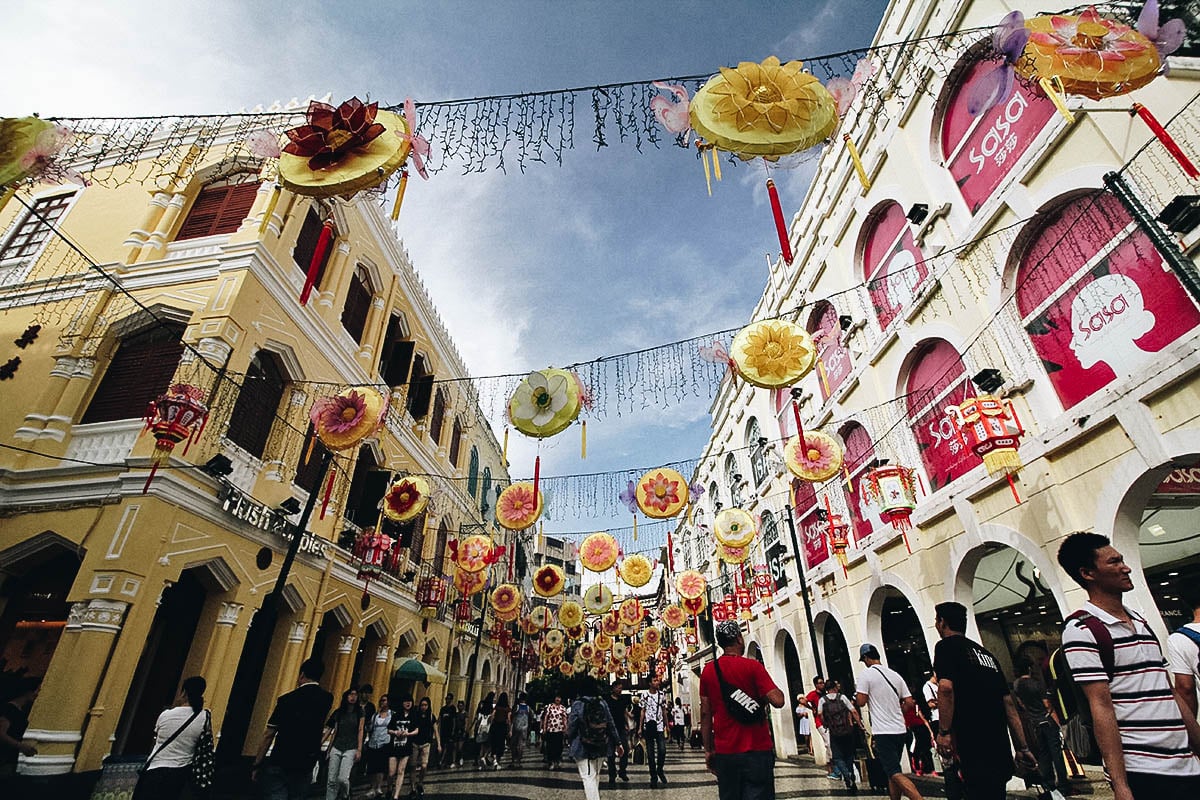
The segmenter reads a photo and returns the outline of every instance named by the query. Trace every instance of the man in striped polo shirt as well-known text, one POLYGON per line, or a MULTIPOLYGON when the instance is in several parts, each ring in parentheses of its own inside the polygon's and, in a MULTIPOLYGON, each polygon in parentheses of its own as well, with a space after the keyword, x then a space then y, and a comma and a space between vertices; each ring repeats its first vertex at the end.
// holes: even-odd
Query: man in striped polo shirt
POLYGON ((1086 531, 1069 535, 1060 546, 1057 559, 1065 572, 1088 592, 1089 601, 1066 621, 1062 639, 1064 652, 1075 682, 1081 686, 1091 712, 1093 732, 1117 800, 1193 800, 1200 797, 1200 727, 1194 717, 1183 713, 1171 687, 1162 648, 1144 619, 1123 605, 1122 595, 1132 589, 1131 570, 1107 537, 1086 531))

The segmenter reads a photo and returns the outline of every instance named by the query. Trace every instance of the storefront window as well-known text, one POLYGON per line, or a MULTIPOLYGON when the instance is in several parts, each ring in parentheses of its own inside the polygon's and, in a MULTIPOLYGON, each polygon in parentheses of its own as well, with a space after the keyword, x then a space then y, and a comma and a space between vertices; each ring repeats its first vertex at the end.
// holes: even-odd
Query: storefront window
POLYGON ((1158 353, 1200 325, 1200 313, 1144 233, 1137 228, 1117 198, 1106 192, 1074 197, 1062 203, 1033 223, 1041 227, 1024 248, 1016 278, 1018 307, 1024 326, 1065 409, 1070 408, 1118 379, 1147 374, 1158 353))
POLYGON ((871 212, 863 229, 861 251, 861 267, 880 326, 885 329, 905 310, 911 306, 921 286, 929 274, 924 255, 916 244, 903 209, 896 201, 886 201, 871 212))
POLYGON ((849 481, 842 485, 850 511, 855 541, 861 541, 873 531, 876 525, 882 524, 875 509, 864 501, 860 486, 861 478, 876 457, 873 443, 869 434, 861 424, 851 422, 843 426, 839 432, 845 444, 845 467, 849 475, 849 481))
POLYGON ((1018 551, 1010 547, 996 544, 989 546, 976 565, 972 584, 973 608, 982 644, 998 659, 1005 674, 1011 678, 1017 677, 1025 661, 1032 661, 1041 676, 1048 677, 1048 657, 1060 644, 1063 618, 1039 570, 1018 551))
POLYGON ((931 491, 936 491, 967 472, 978 462, 957 438, 952 422, 945 411, 946 407, 962 403, 968 397, 968 382, 964 366, 956 349, 948 342, 939 339, 929 342, 922 346, 911 368, 907 382, 907 403, 910 422, 930 483, 931 491))
POLYGON ((819 375, 818 380, 823 399, 826 399, 840 387, 849 376, 853 367, 850 353, 842 341, 842 332, 837 311, 830 302, 820 301, 809 318, 808 331, 812 336, 817 350, 819 375))
POLYGON ((1139 532, 1139 548, 1145 580, 1167 628, 1172 631, 1191 620, 1192 612, 1180 598, 1180 588, 1200 582, 1200 463, 1189 467, 1173 469, 1158 486, 1143 510, 1139 532))

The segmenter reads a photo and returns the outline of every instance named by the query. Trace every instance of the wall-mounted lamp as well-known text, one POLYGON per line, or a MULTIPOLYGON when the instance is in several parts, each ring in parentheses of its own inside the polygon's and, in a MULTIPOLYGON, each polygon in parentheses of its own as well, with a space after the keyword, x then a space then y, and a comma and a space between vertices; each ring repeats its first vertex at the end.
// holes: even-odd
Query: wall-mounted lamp
POLYGON ((929 211, 929 205, 922 203, 916 203, 910 207, 906 214, 906 218, 914 225, 919 225, 927 218, 929 211))
POLYGON ((1186 235, 1200 225, 1200 195, 1179 195, 1174 197, 1155 219, 1165 225, 1167 229, 1177 234, 1186 235))
POLYGON ((992 368, 985 368, 972 377, 972 382, 981 390, 986 393, 992 394, 999 390, 1006 380, 999 370, 992 368))

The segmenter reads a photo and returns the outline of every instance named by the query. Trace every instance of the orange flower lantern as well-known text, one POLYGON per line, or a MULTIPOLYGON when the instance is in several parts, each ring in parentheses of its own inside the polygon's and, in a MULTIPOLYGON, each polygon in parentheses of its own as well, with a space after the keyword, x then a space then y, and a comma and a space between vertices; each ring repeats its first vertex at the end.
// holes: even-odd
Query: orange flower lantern
POLYGON ((180 383, 171 386, 148 406, 145 416, 145 430, 149 430, 155 438, 154 461, 143 489, 143 495, 147 492, 162 459, 167 458, 179 442, 189 440, 184 450, 185 455, 191 442, 202 433, 208 416, 208 409, 203 400, 204 393, 199 387, 180 383))

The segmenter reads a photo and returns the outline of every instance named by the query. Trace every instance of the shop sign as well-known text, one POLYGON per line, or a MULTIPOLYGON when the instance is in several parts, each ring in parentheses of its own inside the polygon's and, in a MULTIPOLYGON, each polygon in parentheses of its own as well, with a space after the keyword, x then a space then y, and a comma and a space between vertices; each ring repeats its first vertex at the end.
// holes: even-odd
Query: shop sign
POLYGON ((849 351, 842 341, 842 332, 837 311, 832 305, 825 304, 812 338, 817 346, 817 354, 824 370, 825 381, 818 381, 823 399, 828 399, 829 395, 836 391, 851 373, 853 366, 849 351))
POLYGON ((814 507, 799 520, 799 530, 802 540, 801 545, 804 550, 805 560, 808 568, 812 568, 829 558, 827 535, 828 525, 819 518, 819 509, 814 507))
MULTIPOLYGON (((294 534, 295 526, 276 512, 230 485, 226 490, 222 505, 222 509, 231 516, 258 529, 274 534, 285 542, 290 542, 294 534)), ((329 558, 328 541, 305 531, 298 552, 321 558, 329 558)))
POLYGON ((1173 469, 1157 488, 1155 493, 1162 495, 1200 495, 1200 465, 1191 467, 1173 469))
POLYGON ((787 586, 787 576, 785 566, 785 558, 787 554, 787 549, 783 542, 777 542, 767 549, 766 553, 767 563, 771 577, 777 587, 781 589, 787 586))

